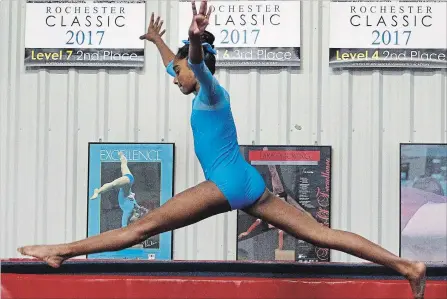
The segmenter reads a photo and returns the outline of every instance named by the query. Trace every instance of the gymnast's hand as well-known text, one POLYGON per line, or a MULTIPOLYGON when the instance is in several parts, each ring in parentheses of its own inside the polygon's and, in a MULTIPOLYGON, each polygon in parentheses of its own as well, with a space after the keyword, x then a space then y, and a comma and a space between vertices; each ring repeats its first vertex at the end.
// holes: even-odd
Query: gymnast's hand
POLYGON ((162 19, 160 23, 160 17, 159 15, 154 23, 154 13, 152 13, 151 16, 150 22, 148 28, 147 33, 141 36, 140 35, 140 40, 146 39, 147 40, 152 42, 156 42, 157 39, 162 37, 166 30, 160 31, 163 24, 163 20, 162 19))
POLYGON ((200 37, 204 32, 209 23, 209 19, 211 14, 212 8, 212 6, 210 6, 207 12, 207 0, 202 0, 199 12, 197 15, 197 8, 196 10, 195 0, 191 0, 192 5, 193 17, 192 22, 189 29, 189 35, 190 39, 200 39, 200 37))

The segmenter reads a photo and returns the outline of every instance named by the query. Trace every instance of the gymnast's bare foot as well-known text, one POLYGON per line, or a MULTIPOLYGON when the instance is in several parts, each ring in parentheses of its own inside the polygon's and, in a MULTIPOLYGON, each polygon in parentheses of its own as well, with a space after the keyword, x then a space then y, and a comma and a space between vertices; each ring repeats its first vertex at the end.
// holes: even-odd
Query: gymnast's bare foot
POLYGON ((123 153, 121 152, 118 153, 118 154, 120 158, 121 163, 127 163, 127 159, 123 153))
POLYGON ((414 299, 423 299, 424 297, 425 286, 426 280, 426 268, 425 264, 421 262, 418 262, 413 265, 413 269, 411 274, 407 276, 413 293, 414 299))
POLYGON ((60 253, 61 251, 58 245, 37 245, 35 246, 27 246, 19 248, 18 247, 18 251, 23 255, 31 256, 41 260, 45 262, 49 265, 54 268, 59 268, 63 261, 67 259, 64 255, 60 253))

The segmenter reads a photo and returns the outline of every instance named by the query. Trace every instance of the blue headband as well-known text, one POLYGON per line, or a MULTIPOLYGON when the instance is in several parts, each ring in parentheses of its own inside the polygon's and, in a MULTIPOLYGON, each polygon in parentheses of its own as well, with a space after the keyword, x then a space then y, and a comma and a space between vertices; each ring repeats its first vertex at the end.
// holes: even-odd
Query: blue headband
MULTIPOLYGON (((215 55, 217 55, 217 53, 215 49, 213 48, 212 47, 209 43, 202 43, 202 45, 205 49, 206 51, 215 55)), ((190 41, 188 40, 184 40, 182 41, 185 45, 189 45, 190 43, 190 41)))

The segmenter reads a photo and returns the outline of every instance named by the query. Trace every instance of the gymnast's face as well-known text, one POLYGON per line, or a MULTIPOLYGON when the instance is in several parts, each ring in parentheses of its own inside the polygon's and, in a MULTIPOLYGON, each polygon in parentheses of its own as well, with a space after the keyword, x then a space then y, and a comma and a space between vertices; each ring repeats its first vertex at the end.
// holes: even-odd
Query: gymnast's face
POLYGON ((173 68, 177 76, 174 79, 174 83, 178 86, 180 90, 183 94, 187 95, 197 90, 197 81, 192 71, 189 67, 187 63, 187 59, 175 59, 174 62, 173 68))

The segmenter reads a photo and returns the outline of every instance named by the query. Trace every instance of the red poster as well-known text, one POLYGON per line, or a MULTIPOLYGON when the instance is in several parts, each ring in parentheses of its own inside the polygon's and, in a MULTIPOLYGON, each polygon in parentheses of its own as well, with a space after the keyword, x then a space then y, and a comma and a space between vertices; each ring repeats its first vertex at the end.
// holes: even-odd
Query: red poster
MULTIPOLYGON (((283 200, 291 204, 296 208, 303 211, 324 225, 330 226, 331 180, 331 147, 327 146, 241 146, 241 151, 246 160, 257 169, 264 179, 268 189, 283 200)), ((302 240, 297 239, 270 225, 239 210, 238 216, 237 260, 290 260, 302 262, 328 262, 330 258, 329 249, 316 247, 302 240)))

